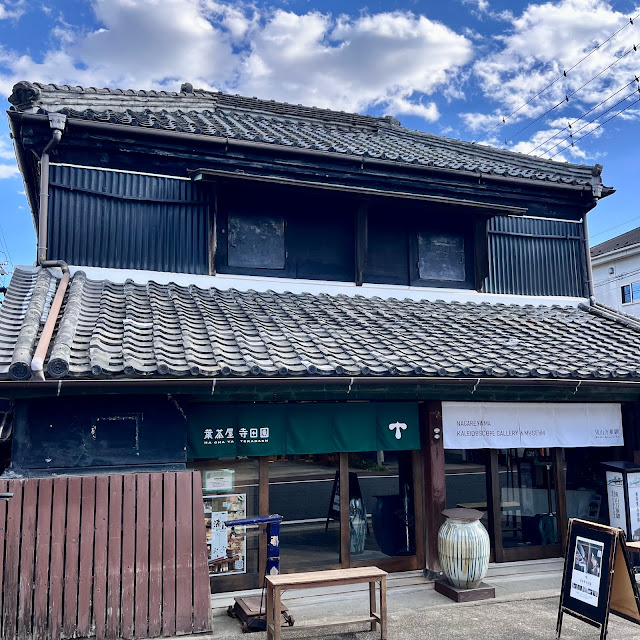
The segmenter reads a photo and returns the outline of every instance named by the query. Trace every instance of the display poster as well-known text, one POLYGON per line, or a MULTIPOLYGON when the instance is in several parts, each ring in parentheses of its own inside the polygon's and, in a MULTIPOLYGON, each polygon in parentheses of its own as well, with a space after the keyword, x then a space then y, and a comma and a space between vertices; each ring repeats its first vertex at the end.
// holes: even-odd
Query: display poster
POLYGON ((586 603, 597 608, 600 594, 600 581, 603 557, 604 543, 578 536, 576 541, 571 581, 570 596, 586 603))
POLYGON ((511 403, 489 402, 442 402, 443 442, 445 449, 485 449, 561 447, 565 448, 622 446, 624 445, 620 403, 511 403))
POLYGON ((633 541, 640 541, 640 472, 629 472, 627 475, 627 485, 629 501, 630 529, 633 541))
POLYGON ((246 518, 246 494, 229 494, 225 495, 214 495, 204 496, 204 510, 209 561, 209 576, 216 576, 246 573, 246 534, 244 526, 233 527, 225 525, 226 521, 238 520, 246 518))
POLYGON ((609 522, 610 526, 619 528, 626 532, 627 530, 624 490, 623 473, 616 471, 612 471, 606 470, 606 477, 609 511, 609 522))
POLYGON ((233 490, 234 484, 234 469, 216 469, 214 470, 206 470, 202 472, 203 476, 203 488, 207 491, 227 492, 228 493, 233 490))

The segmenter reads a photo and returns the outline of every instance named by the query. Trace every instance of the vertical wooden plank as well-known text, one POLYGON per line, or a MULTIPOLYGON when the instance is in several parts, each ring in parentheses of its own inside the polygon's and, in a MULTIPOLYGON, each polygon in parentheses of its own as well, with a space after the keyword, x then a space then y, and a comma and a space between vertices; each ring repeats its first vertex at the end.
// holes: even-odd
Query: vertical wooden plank
POLYGON ((109 476, 102 475, 97 477, 96 481, 95 504, 94 555, 93 611, 96 639, 103 640, 106 636, 107 581, 108 526, 109 508, 109 476))
POLYGON ((497 450, 490 450, 487 452, 489 457, 488 472, 486 476, 487 484, 487 494, 489 533, 492 544, 493 542, 494 558, 494 562, 504 562, 504 551, 502 535, 502 514, 499 475, 499 462, 497 450))
POLYGON ((208 573, 208 564, 202 488, 202 480, 201 475, 198 471, 192 473, 192 492, 193 502, 192 511, 193 523, 192 527, 193 537, 193 633, 205 632, 210 629, 209 620, 211 607, 210 596, 210 585, 208 573))
POLYGON ((121 584, 122 512, 123 488, 123 475, 117 474, 109 476, 109 509, 108 540, 107 581, 106 637, 111 640, 120 636, 121 584))
POLYGON ((364 273, 366 266, 368 247, 368 209, 366 201, 361 201, 358 205, 356 213, 355 253, 355 282, 356 286, 361 286, 364 281, 364 273))
POLYGON ((123 486, 122 517, 122 580, 121 603, 121 633, 123 638, 132 638, 134 631, 134 592, 135 558, 136 494, 136 474, 128 473, 124 475, 123 486))
POLYGON ((209 275, 216 275, 217 231, 217 219, 218 191, 217 184, 213 183, 211 187, 211 202, 209 206, 208 227, 208 257, 209 275))
MULTIPOLYGON (((4 554, 6 534, 6 526, 7 502, 3 500, 0 503, 0 558, 4 559, 4 554)), ((3 620, 2 622, 3 602, 3 589, 2 589, 4 573, 4 564, 3 560, 0 564, 0 637, 4 637, 2 632, 3 620)), ((8 492, 8 482, 0 479, 0 492, 4 493, 8 492)))
POLYGON ((339 474, 340 481, 339 485, 340 501, 340 559, 341 567, 345 568, 349 567, 350 559, 350 541, 349 518, 349 484, 348 453, 339 453, 339 474))
POLYGON ((50 554, 52 506, 53 492, 53 481, 50 477, 39 481, 35 561, 34 596, 33 612, 34 626, 34 638, 38 639, 45 638, 48 625, 49 568, 50 554))
POLYGON ((149 594, 148 617, 148 637, 156 637, 160 635, 162 630, 162 587, 163 565, 163 474, 154 472, 150 477, 150 502, 149 525, 149 594))
POLYGON ((414 505, 415 537, 415 545, 418 567, 423 568, 426 562, 425 546, 426 540, 426 532, 424 514, 424 474, 422 466, 422 456, 420 450, 415 450, 411 452, 412 460, 413 487, 414 505))
POLYGON ((148 623, 148 592, 149 568, 149 473, 136 474, 137 495, 136 506, 136 570, 135 583, 136 595, 135 602, 134 635, 137 639, 147 637, 148 623))
POLYGON ((9 482, 9 491, 15 495, 8 502, 6 528, 6 554, 4 560, 3 610, 2 614, 3 620, 3 640, 14 640, 17 636, 18 594, 19 576, 19 565, 21 530, 21 518, 23 481, 14 480, 9 482))
POLYGON ((566 550, 568 527, 567 505, 566 498, 566 464, 564 460, 562 448, 552 448, 556 502, 556 509, 559 539, 563 555, 566 550))
MULTIPOLYGON (((260 516, 265 516, 269 515, 269 466, 268 457, 264 456, 259 458, 259 502, 258 507, 260 516)), ((267 560, 267 548, 266 525, 260 525, 259 552, 259 585, 264 585, 265 572, 267 560)))
POLYGON ((63 609, 64 569, 65 536, 67 493, 67 477, 54 478, 53 485, 53 504, 51 520, 51 555, 49 571, 49 622, 48 637, 56 640, 61 636, 63 609))
POLYGON ((78 623, 77 634, 80 638, 89 636, 91 631, 93 583, 94 553, 94 529, 96 482, 96 476, 82 477, 81 492, 81 513, 78 586, 78 623))
POLYGON ((72 477, 68 479, 67 500, 67 518, 65 544, 65 575, 64 590, 63 631, 66 636, 70 637, 77 632, 78 577, 79 560, 80 513, 81 507, 82 481, 81 477, 72 477))
POLYGON ((164 488, 164 516, 163 539, 163 597, 162 630, 163 635, 170 636, 175 634, 176 626, 175 616, 176 612, 176 582, 175 559, 176 543, 176 473, 165 473, 163 478, 164 488))
POLYGON ((445 461, 442 434, 442 405, 440 401, 419 404, 419 417, 422 440, 424 471, 424 499, 425 522, 427 530, 426 559, 426 567, 429 573, 439 574, 441 570, 438 554, 437 539, 439 529, 444 520, 442 512, 446 507, 446 490, 445 461))
POLYGON ((20 558, 20 575, 18 609, 18 618, 17 635, 21 640, 30 638, 32 634, 33 592, 33 585, 35 550, 36 517, 37 511, 38 480, 29 479, 24 481, 23 492, 22 534, 20 558))
POLYGON ((178 472, 176 483, 176 616, 176 634, 191 634, 193 629, 193 553, 192 544, 193 536, 192 531, 193 519, 192 474, 188 472, 178 472))

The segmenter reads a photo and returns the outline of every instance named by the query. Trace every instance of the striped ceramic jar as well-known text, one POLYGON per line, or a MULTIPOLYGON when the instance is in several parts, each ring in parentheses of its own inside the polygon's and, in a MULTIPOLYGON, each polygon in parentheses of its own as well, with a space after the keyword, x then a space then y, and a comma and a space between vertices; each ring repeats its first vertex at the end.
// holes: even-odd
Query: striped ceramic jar
POLYGON ((477 588, 487 573, 490 553, 490 542, 488 533, 479 520, 458 519, 448 516, 438 533, 438 551, 440 563, 444 574, 453 586, 459 588, 477 588))

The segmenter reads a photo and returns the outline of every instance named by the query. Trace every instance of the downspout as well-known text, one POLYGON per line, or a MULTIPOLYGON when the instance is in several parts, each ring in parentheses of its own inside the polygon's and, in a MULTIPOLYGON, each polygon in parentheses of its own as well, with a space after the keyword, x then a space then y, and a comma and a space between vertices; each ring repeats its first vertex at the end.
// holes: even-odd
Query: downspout
POLYGON ((50 310, 31 362, 32 380, 44 381, 44 362, 66 290, 70 279, 70 273, 67 263, 61 260, 47 260, 48 211, 49 199, 49 153, 60 143, 66 122, 66 115, 51 112, 49 116, 50 127, 54 130, 52 137, 43 150, 40 163, 40 193, 38 229, 37 264, 42 268, 59 267, 62 271, 62 277, 51 305, 50 310))
MULTIPOLYGON (((595 297, 594 282, 589 243, 589 234, 588 229, 587 214, 585 213, 582 218, 583 238, 585 254, 585 263, 587 271, 587 282, 589 301, 592 306, 596 304, 595 297)), ((591 186, 593 198, 593 204, 591 209, 593 209, 602 195, 603 186, 601 177, 602 165, 596 164, 593 168, 592 173, 591 186)))

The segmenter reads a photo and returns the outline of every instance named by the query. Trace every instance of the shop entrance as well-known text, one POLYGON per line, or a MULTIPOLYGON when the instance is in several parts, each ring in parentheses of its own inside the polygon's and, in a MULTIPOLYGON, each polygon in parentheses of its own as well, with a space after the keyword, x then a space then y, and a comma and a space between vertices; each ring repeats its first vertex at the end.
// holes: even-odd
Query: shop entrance
POLYGON ((566 533, 567 517, 566 492, 563 476, 564 466, 561 449, 534 449, 448 450, 446 454, 447 507, 473 508, 483 512, 482 522, 490 533, 493 561, 498 562, 558 557, 562 554, 561 543, 566 533))

